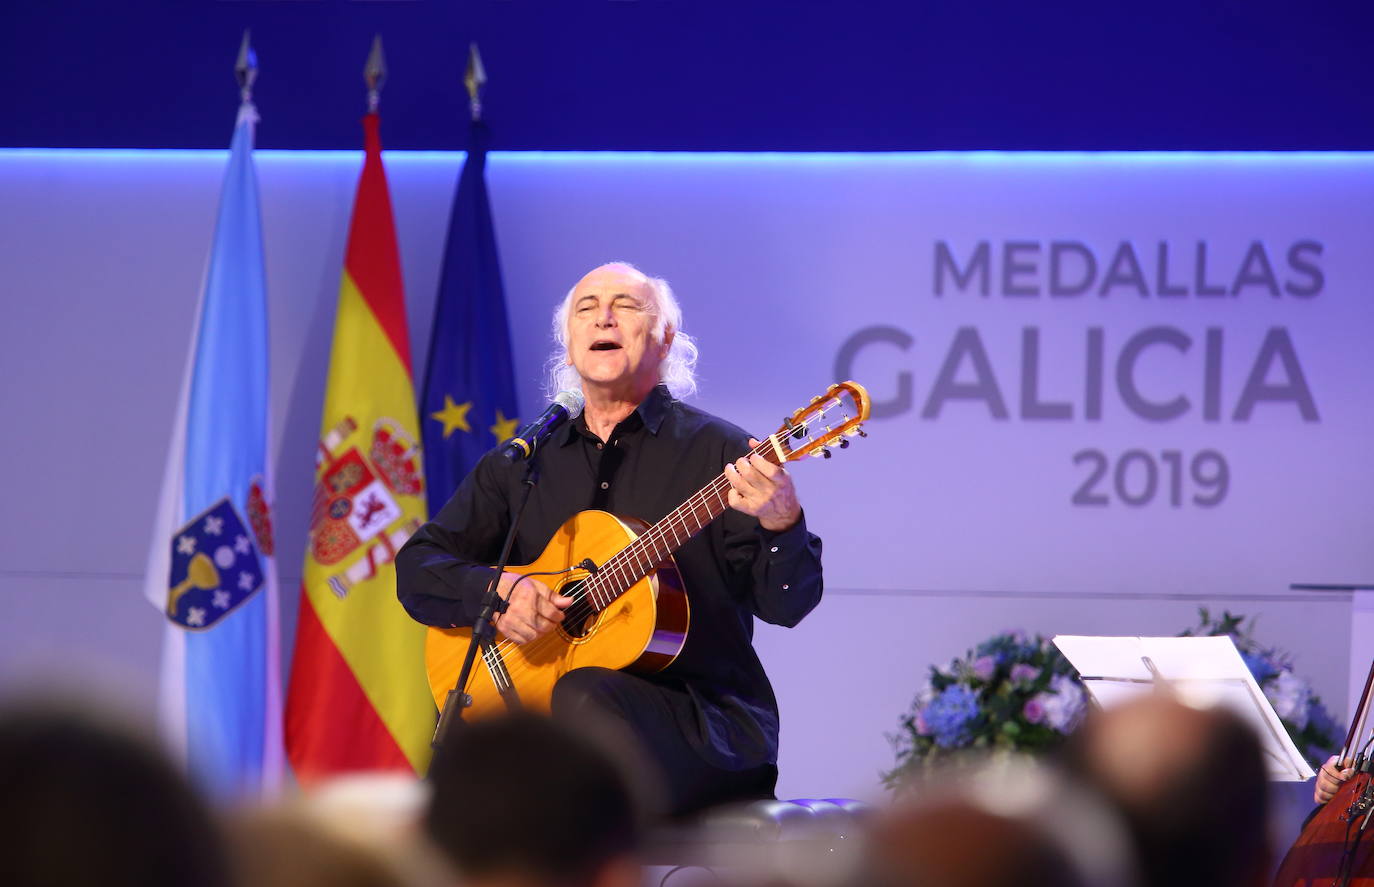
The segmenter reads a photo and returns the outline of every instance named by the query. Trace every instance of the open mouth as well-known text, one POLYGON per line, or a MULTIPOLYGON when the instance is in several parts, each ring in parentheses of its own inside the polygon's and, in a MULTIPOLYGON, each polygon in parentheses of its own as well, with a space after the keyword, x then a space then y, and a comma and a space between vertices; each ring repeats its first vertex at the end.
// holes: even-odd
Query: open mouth
POLYGON ((620 350, 622 345, 612 341, 598 341, 591 345, 590 350, 595 351, 601 351, 620 350))

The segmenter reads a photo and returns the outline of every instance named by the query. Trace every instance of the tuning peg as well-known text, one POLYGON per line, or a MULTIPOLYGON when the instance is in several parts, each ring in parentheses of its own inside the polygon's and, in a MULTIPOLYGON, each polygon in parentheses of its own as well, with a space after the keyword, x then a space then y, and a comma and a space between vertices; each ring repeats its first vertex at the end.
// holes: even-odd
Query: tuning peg
POLYGON ((868 436, 861 426, 856 426, 855 431, 859 436, 865 438, 868 436))
POLYGON ((839 449, 845 449, 850 445, 850 441, 846 437, 841 437, 838 442, 839 449))
POLYGON ((816 453, 817 456, 827 459, 831 458, 832 454, 829 448, 825 447, 820 447, 816 453))

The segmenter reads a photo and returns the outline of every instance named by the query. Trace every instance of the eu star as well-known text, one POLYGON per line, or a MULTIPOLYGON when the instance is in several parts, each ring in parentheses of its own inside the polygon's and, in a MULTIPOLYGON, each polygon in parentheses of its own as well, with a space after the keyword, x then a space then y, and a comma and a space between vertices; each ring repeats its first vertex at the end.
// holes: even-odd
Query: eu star
POLYGON ((514 437, 518 424, 518 418, 505 418, 502 412, 498 409, 496 412, 496 423, 489 429, 499 444, 514 437))
POLYGON ((444 409, 430 414, 432 418, 443 423, 444 427, 443 437, 447 439, 456 428, 468 433, 472 430, 467 420, 467 414, 473 405, 471 401, 457 405, 449 395, 445 395, 444 409))

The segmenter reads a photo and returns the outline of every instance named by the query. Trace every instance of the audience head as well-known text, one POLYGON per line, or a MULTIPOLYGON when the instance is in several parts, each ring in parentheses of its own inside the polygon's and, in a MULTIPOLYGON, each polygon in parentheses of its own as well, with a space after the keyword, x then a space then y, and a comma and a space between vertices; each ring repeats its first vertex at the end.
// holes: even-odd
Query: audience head
POLYGON ((387 845, 381 836, 362 836, 330 816, 323 816, 306 804, 298 802, 282 806, 244 808, 230 815, 227 826, 237 883, 245 887, 441 887, 452 882, 441 867, 429 865, 422 846, 409 839, 387 845))
POLYGON ((1098 788, 1121 812, 1136 842, 1145 884, 1175 887, 1260 884, 1266 881, 1269 867, 1265 770, 1259 743, 1246 723, 1225 708, 1196 709, 1161 693, 1092 716, 1071 740, 1064 756, 1067 767, 1098 788))
POLYGON ((206 806, 153 742, 127 728, 69 709, 43 704, 12 703, 0 711, 0 831, 6 850, 0 854, 0 883, 11 885, 142 887, 194 885, 228 887, 229 865, 222 838, 206 806))
POLYGON ((638 884, 639 870, 632 860, 638 837, 638 818, 631 790, 616 760, 591 735, 529 713, 458 726, 431 768, 432 798, 423 822, 430 837, 455 866, 465 882, 494 882, 595 887, 638 884))
POLYGON ((238 884, 256 887, 405 887, 405 883, 387 861, 367 846, 337 834, 295 808, 252 808, 239 811, 229 819, 228 827, 238 884))
POLYGON ((917 786, 906 802, 881 817, 872 830, 868 867, 859 881, 879 887, 1094 887, 1130 887, 1135 862, 1127 837, 1113 812, 1094 794, 1055 771, 1018 758, 987 761, 975 768, 966 762, 963 771, 917 786))

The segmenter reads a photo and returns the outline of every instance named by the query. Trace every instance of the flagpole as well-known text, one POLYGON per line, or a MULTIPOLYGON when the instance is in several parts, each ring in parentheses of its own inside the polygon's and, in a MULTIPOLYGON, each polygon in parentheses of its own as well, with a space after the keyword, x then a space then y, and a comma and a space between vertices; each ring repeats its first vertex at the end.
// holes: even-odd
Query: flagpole
MULTIPOLYGON (((281 648, 278 577, 274 560, 275 546, 270 544, 262 553, 268 566, 264 578, 264 654, 266 658, 263 756, 261 766, 261 796, 272 799, 281 791, 285 769, 282 715, 283 704, 280 671, 280 652, 281 648)), ((239 88, 241 101, 235 127, 245 122, 254 127, 258 121, 257 111, 253 101, 253 88, 259 72, 258 59, 251 42, 251 29, 245 28, 235 66, 235 75, 239 88)), ((262 507, 270 517, 275 500, 275 478, 270 456, 265 456, 263 468, 266 499, 262 507)), ((270 447, 271 431, 271 411, 268 405, 264 421, 264 448, 270 447)), ((270 524, 264 536, 271 539, 270 524)), ((256 205, 256 181, 254 181, 254 197, 256 205)), ((265 293, 262 308, 266 311, 265 293)))
POLYGON ((204 278, 201 285, 150 554, 145 593, 166 620, 160 693, 163 725, 192 777, 218 799, 241 799, 273 793, 281 778, 277 624, 270 445, 270 399, 266 283, 260 204, 252 158, 254 114, 250 96, 258 65, 246 31, 234 67, 242 101, 231 142, 204 278))
POLYGON ((427 765, 434 710, 423 667, 424 628, 408 616, 396 598, 394 554, 426 518, 420 440, 400 256, 380 140, 379 97, 387 72, 381 37, 375 35, 363 72, 368 107, 362 121, 364 151, 344 255, 321 422, 320 443, 315 475, 317 495, 333 505, 313 515, 304 560, 293 662, 286 712, 287 752, 299 782, 309 785, 339 773, 362 770, 422 771, 427 765), (352 503, 364 491, 384 506, 384 520, 364 536, 348 523, 352 503))
MULTIPOLYGON (((463 720, 463 709, 471 707, 472 697, 466 692, 479 648, 483 650, 487 666, 504 670, 501 654, 493 646, 495 614, 507 611, 507 601, 499 594, 499 583, 508 563, 521 519, 530 495, 538 480, 537 458, 532 457, 527 463, 522 483, 522 495, 512 514, 512 519, 502 546, 501 553, 482 601, 481 610, 474 622, 468 647, 455 684, 445 697, 432 740, 432 746, 436 755, 443 753, 444 745, 463 720)), ((477 44, 472 42, 463 82, 468 92, 471 117, 472 141, 467 162, 471 162, 473 150, 484 151, 485 146, 477 143, 483 123, 481 94, 487 79, 477 44)), ((501 685, 501 695, 509 710, 520 709, 520 700, 511 683, 507 681, 501 685)))

